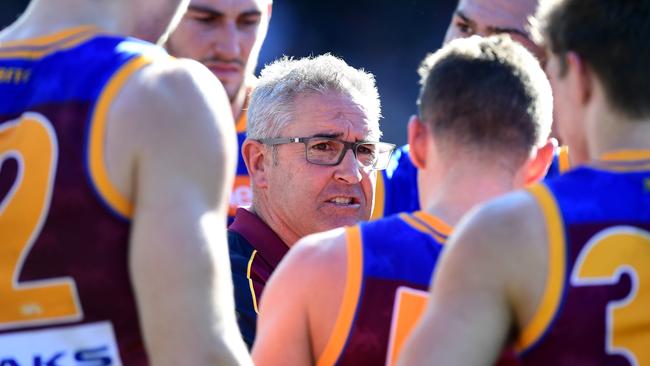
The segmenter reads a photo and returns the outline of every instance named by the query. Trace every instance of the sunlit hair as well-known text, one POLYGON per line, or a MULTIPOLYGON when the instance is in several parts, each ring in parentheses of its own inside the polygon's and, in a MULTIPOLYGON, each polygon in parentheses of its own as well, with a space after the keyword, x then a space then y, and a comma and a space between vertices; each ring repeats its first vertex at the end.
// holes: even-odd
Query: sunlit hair
POLYGON ((324 94, 333 92, 348 96, 362 107, 369 121, 370 138, 378 140, 381 134, 379 127, 379 120, 381 116, 380 100, 373 75, 361 69, 356 69, 348 65, 341 59, 329 54, 319 56, 296 59, 284 57, 266 66, 262 71, 251 97, 247 114, 248 121, 247 130, 247 138, 256 139, 279 137, 282 131, 295 117, 295 102, 298 96, 324 94))
POLYGON ((524 160, 534 147, 544 143, 549 137, 552 120, 552 94, 549 81, 534 56, 522 46, 505 35, 484 38, 477 36, 454 40, 438 51, 425 57, 420 67, 421 89, 418 104, 421 119, 430 125, 439 148, 462 149, 510 157, 524 160))
POLYGON ((602 83, 608 100, 613 108, 633 119, 643 119, 650 116, 650 72, 648 72, 650 63, 650 0, 601 0, 597 1, 581 0, 545 0, 540 3, 540 7, 536 17, 535 28, 538 41, 546 45, 548 50, 559 57, 561 67, 560 77, 566 72, 566 53, 575 52, 589 67, 602 83))

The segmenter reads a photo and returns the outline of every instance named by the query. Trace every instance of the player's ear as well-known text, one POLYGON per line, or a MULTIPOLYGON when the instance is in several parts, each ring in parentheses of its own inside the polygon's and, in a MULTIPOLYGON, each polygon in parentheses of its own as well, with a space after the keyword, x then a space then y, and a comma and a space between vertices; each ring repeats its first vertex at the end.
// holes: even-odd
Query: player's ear
POLYGON ((525 164, 525 185, 531 185, 543 179, 547 173, 550 166, 553 160, 558 143, 554 138, 550 138, 545 144, 537 148, 536 151, 525 164))
POLYGON ((568 78, 569 85, 572 92, 570 95, 578 105, 584 105, 588 103, 591 98, 593 85, 593 73, 589 67, 577 53, 573 52, 567 52, 565 59, 567 69, 565 78, 568 78))
POLYGON ((429 131, 427 127, 420 119, 417 115, 412 115, 408 123, 407 132, 407 137, 410 151, 409 154, 411 160, 415 167, 422 170, 426 165, 427 149, 429 131))
MULTIPOLYGON (((271 149, 267 149, 267 147, 258 141, 250 139, 246 139, 242 146, 242 155, 248 171, 252 183, 254 183, 256 187, 263 188, 268 185, 267 172, 267 155, 271 154, 271 149)), ((268 156, 269 159, 273 157, 268 156)))

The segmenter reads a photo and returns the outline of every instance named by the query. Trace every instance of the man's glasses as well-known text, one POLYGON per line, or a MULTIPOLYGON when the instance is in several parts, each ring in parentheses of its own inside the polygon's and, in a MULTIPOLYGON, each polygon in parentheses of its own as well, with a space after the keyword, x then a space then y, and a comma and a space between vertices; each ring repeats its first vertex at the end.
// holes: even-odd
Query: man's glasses
POLYGON ((352 149, 354 155, 362 167, 374 170, 382 170, 386 168, 390 160, 391 155, 395 148, 394 144, 382 142, 358 141, 360 142, 348 142, 326 137, 289 137, 285 138, 277 138, 259 139, 258 142, 272 146, 293 143, 303 143, 305 147, 305 152, 306 160, 310 163, 318 165, 333 166, 340 164, 348 150, 352 149))

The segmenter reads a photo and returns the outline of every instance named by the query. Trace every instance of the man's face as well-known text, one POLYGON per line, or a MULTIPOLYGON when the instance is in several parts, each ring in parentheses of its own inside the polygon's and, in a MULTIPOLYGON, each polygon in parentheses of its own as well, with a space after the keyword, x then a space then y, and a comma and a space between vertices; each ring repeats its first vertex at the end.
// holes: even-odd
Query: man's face
POLYGON ((554 125, 560 138, 564 144, 570 146, 571 163, 579 163, 588 160, 588 151, 585 131, 584 115, 579 104, 574 103, 575 99, 572 94, 576 93, 571 89, 575 87, 575 83, 570 82, 570 74, 571 70, 567 70, 563 73, 561 67, 562 63, 559 56, 551 54, 546 66, 545 70, 550 82, 553 92, 554 125))
POLYGON ((460 0, 447 31, 444 42, 446 43, 454 39, 468 37, 474 35, 487 36, 504 33, 508 34, 516 41, 523 45, 543 63, 544 51, 533 42, 527 29, 528 18, 534 14, 538 4, 538 0, 460 0))
POLYGON ((186 13, 178 26, 171 36, 167 44, 168 52, 177 57, 192 58, 202 63, 212 71, 223 84, 231 101, 243 90, 245 78, 254 73, 261 46, 265 37, 268 26, 271 1, 267 0, 192 0, 186 13))
MULTIPOLYGON (((310 234, 356 223, 370 218, 373 204, 376 174, 360 167, 352 151, 348 150, 340 164, 335 166, 314 165, 305 160, 305 145, 300 142, 275 146, 278 152, 270 166, 267 190, 269 209, 279 221, 301 237, 310 234)), ((295 102, 294 120, 281 132, 281 137, 330 137, 350 142, 378 140, 377 132, 371 133, 368 117, 361 106, 347 97, 334 93, 299 96, 295 102)))

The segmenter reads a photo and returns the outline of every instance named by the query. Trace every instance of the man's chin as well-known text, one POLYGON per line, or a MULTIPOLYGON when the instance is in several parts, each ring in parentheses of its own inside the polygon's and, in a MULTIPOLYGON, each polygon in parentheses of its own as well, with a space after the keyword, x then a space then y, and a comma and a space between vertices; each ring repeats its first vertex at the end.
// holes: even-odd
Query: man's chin
POLYGON ((319 232, 331 230, 336 228, 348 226, 352 226, 356 225, 362 221, 366 221, 370 218, 370 214, 366 215, 368 217, 362 217, 358 214, 354 215, 339 215, 334 217, 330 217, 324 218, 322 225, 319 225, 319 232))

